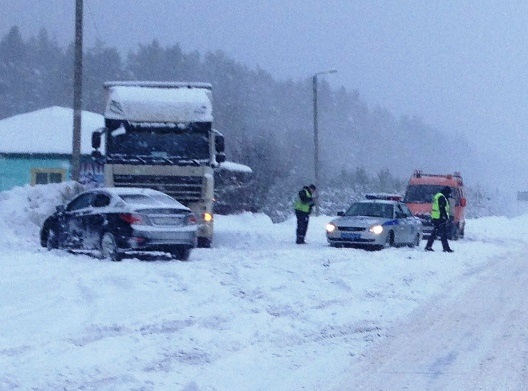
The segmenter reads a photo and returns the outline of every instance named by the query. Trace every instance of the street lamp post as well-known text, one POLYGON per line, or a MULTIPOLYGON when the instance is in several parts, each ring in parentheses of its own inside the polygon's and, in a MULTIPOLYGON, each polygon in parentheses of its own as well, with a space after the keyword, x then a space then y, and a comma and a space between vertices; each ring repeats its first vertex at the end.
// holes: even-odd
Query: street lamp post
MULTIPOLYGON (((334 69, 330 69, 332 70, 323 71, 315 73, 312 78, 313 84, 313 111, 314 133, 314 178, 315 182, 314 183, 318 191, 320 190, 319 175, 319 146, 318 123, 318 114, 317 91, 317 79, 319 75, 328 74, 338 72, 334 69)), ((315 212, 316 216, 319 216, 319 203, 320 199, 318 199, 315 206, 315 212)))

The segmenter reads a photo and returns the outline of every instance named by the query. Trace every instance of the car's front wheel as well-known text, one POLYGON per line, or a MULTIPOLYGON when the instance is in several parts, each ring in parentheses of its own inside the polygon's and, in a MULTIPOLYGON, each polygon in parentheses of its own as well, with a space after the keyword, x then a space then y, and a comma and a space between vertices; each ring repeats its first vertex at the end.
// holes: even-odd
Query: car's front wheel
POLYGON ((122 260, 122 255, 119 251, 114 235, 111 233, 107 232, 102 236, 100 245, 101 257, 103 259, 108 259, 115 262, 122 260))
POLYGON ((389 231, 386 237, 385 243, 381 246, 382 249, 386 249, 387 248, 392 247, 395 245, 394 242, 394 235, 393 231, 389 231))
POLYGON ((47 233, 46 246, 47 249, 50 250, 57 249, 58 247, 58 236, 55 230, 53 229, 49 229, 47 233))

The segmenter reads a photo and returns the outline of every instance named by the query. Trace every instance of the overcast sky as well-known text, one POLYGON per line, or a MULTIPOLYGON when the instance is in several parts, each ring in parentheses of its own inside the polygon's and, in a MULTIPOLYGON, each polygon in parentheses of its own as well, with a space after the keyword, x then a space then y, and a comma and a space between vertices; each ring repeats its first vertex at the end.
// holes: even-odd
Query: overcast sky
MULTIPOLYGON (((528 1, 522 0, 178 0, 84 0, 85 45, 91 45, 97 37, 107 45, 125 50, 156 39, 164 46, 179 43, 184 51, 223 51, 236 60, 252 68, 259 66, 277 78, 298 80, 311 77, 315 72, 336 68, 338 73, 324 76, 333 87, 345 86, 349 90, 357 89, 364 100, 372 106, 379 104, 397 115, 415 115, 434 127, 475 137, 477 149, 504 157, 503 162, 514 159, 524 165, 515 169, 525 171, 528 164, 528 155, 525 151, 528 119, 528 1)), ((3 37, 13 25, 18 25, 25 38, 44 27, 62 43, 73 42, 75 0, 1 0, 0 33, 3 37)), ((528 179, 521 184, 528 189, 528 179)))

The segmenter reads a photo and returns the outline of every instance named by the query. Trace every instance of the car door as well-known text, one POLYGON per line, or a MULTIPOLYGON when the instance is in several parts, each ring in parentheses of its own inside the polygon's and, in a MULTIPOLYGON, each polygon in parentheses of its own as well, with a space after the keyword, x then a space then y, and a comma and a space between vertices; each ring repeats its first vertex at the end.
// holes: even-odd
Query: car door
POLYGON ((83 216, 83 227, 85 234, 85 239, 83 247, 88 250, 99 248, 103 229, 106 225, 108 208, 111 202, 111 198, 109 194, 102 192, 95 192, 91 200, 91 207, 88 213, 83 216))
POLYGON ((394 241, 394 245, 399 245, 402 241, 403 236, 404 238, 404 227, 402 226, 401 211, 398 207, 398 205, 394 204, 396 205, 391 205, 391 206, 393 213, 393 221, 394 241))
POLYGON ((405 217, 403 218, 404 222, 405 230, 405 236, 404 243, 414 243, 415 238, 418 231, 418 224, 421 224, 412 214, 411 210, 403 203, 399 205, 401 209, 402 213, 405 217))
POLYGON ((83 243, 85 239, 84 224, 84 216, 88 213, 91 208, 92 193, 83 193, 70 202, 66 207, 64 212, 61 216, 59 223, 61 228, 62 237, 58 240, 66 247, 72 249, 79 249, 83 248, 83 243))

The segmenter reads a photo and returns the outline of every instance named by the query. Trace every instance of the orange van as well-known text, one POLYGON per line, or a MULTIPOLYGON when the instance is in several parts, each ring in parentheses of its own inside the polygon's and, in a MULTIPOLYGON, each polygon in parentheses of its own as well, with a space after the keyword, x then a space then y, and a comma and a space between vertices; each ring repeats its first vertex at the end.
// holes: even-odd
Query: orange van
POLYGON ((463 181, 459 171, 452 174, 443 175, 437 174, 425 174, 418 170, 416 170, 410 179, 404 197, 404 201, 414 215, 422 220, 423 228, 423 238, 429 238, 433 228, 431 218, 431 212, 433 196, 441 190, 445 186, 451 187, 450 208, 450 227, 448 231, 448 236, 450 240, 456 240, 464 236, 465 224, 465 210, 467 201, 465 197, 463 181))

